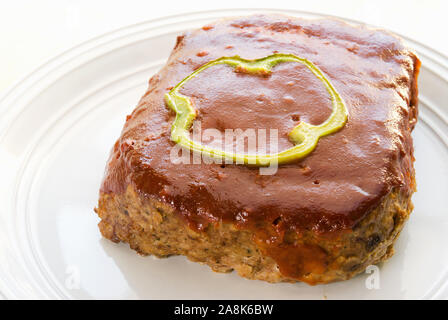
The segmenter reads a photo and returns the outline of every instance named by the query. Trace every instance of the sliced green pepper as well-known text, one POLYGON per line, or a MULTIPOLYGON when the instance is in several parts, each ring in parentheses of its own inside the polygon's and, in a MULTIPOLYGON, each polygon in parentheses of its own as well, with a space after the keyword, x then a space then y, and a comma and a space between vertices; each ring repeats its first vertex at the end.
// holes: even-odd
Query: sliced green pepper
POLYGON ((307 59, 290 54, 277 53, 257 60, 249 60, 243 59, 238 56, 230 57, 223 57, 209 62, 196 70, 180 82, 164 96, 167 104, 176 114, 171 130, 171 140, 185 148, 215 158, 229 159, 235 162, 259 166, 267 166, 272 163, 283 164, 304 158, 314 150, 320 138, 338 131, 347 123, 348 112, 345 103, 331 83, 320 69, 307 59), (189 97, 183 95, 178 92, 184 84, 206 69, 221 64, 229 65, 238 71, 256 75, 267 75, 271 73, 274 66, 284 62, 297 62, 306 66, 324 85, 332 100, 332 113, 326 121, 319 125, 312 125, 302 121, 289 132, 289 137, 295 146, 274 154, 242 154, 226 152, 220 149, 210 148, 190 139, 190 130, 196 116, 196 112, 189 97))

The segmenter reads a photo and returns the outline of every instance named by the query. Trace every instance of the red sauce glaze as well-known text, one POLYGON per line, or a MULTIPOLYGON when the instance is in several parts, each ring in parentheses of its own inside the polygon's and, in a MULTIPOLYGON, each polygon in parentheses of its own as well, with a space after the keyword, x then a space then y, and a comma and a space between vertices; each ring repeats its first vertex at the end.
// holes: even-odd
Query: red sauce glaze
MULTIPOLYGON (((396 187, 409 194, 414 191, 413 148, 411 134, 417 115, 417 76, 420 63, 414 53, 405 46, 400 39, 384 31, 353 26, 337 20, 306 20, 276 16, 253 16, 221 21, 179 37, 165 67, 150 80, 148 90, 126 122, 122 134, 112 151, 101 190, 105 193, 121 193, 130 183, 145 197, 152 197, 173 205, 192 227, 201 230, 210 223, 231 222, 243 229, 257 230, 257 226, 281 219, 278 237, 288 229, 298 233, 306 230, 328 234, 349 230, 381 202, 382 198, 396 187), (322 138, 313 152, 301 161, 281 166, 274 176, 261 176, 257 168, 238 165, 200 164, 181 165, 170 163, 170 151, 174 144, 169 140, 173 115, 164 104, 164 94, 198 67, 219 57, 236 55, 248 59, 260 58, 277 52, 294 54, 306 58, 321 68, 344 99, 349 111, 349 118, 345 127, 335 134, 322 138)), ((262 77, 233 72, 229 66, 219 66, 208 69, 186 84, 181 93, 192 97, 203 129, 256 128, 278 129, 280 150, 292 146, 286 135, 300 120, 316 124, 325 120, 331 112, 330 100, 321 83, 302 65, 286 63, 276 67, 270 76, 262 77)), ((278 262, 282 273, 297 278, 310 270, 324 268, 325 260, 315 248, 302 247, 292 248, 279 241, 279 245, 265 246, 268 254, 278 262)))
POLYGON ((307 276, 311 274, 322 274, 326 271, 327 265, 327 255, 323 249, 316 245, 300 244, 292 245, 294 244, 282 244, 275 246, 267 246, 264 244, 260 244, 260 247, 264 249, 265 252, 277 262, 281 273, 290 277, 312 285, 317 283, 307 276))

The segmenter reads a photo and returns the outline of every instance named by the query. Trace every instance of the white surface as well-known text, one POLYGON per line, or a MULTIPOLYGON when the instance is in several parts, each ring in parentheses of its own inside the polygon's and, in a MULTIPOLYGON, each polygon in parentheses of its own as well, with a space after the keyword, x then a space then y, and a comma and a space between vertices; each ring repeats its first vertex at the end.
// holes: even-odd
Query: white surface
POLYGON ((96 205, 98 190, 108 152, 119 134, 125 118, 146 88, 149 76, 159 68, 171 50, 177 34, 188 28, 199 26, 218 17, 243 12, 216 12, 207 14, 186 15, 125 28, 74 48, 33 73, 0 102, 0 231, 0 290, 9 298, 202 298, 210 299, 229 298, 279 299, 321 298, 433 298, 448 297, 448 253, 448 215, 446 211, 446 197, 448 191, 448 110, 446 103, 448 99, 447 69, 448 61, 415 43, 411 45, 418 49, 424 62, 420 80, 421 102, 421 117, 414 133, 415 141, 417 178, 419 190, 414 197, 415 209, 396 246, 396 255, 380 268, 380 290, 368 290, 365 285, 366 274, 345 282, 313 287, 302 284, 271 284, 243 279, 233 274, 215 274, 208 267, 193 263, 180 256, 162 260, 140 256, 123 244, 117 245, 102 239, 96 225, 98 220, 92 209, 96 205))
POLYGON ((21 0, 7 1, 0 1, 0 93, 22 76, 54 55, 79 43, 96 36, 124 26, 164 16, 193 11, 228 8, 246 8, 250 7, 288 9, 316 12, 349 18, 386 28, 421 42, 448 55, 448 41, 446 40, 448 1, 444 0, 310 0, 259 0, 255 1, 243 0, 210 1, 206 0, 171 0, 167 1, 129 0, 114 1, 106 0, 21 0))

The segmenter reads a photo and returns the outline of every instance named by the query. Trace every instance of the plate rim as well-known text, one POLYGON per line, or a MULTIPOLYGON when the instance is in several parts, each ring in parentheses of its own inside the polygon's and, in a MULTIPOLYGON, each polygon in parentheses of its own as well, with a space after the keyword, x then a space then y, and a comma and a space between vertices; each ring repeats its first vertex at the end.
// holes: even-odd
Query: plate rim
POLYGON ((66 55, 75 50, 80 49, 94 42, 121 31, 158 22, 182 17, 206 14, 232 12, 239 11, 243 11, 247 12, 256 11, 277 12, 286 14, 288 13, 311 15, 318 17, 328 17, 343 20, 347 22, 366 26, 379 29, 387 30, 409 42, 415 44, 429 52, 436 57, 436 61, 446 68, 448 68, 448 55, 430 47, 430 46, 395 31, 378 26, 366 23, 359 20, 328 14, 324 14, 316 12, 310 11, 290 9, 284 9, 272 7, 264 8, 253 8, 247 7, 245 8, 231 8, 211 10, 198 10, 171 15, 166 15, 156 18, 142 21, 118 27, 106 32, 89 38, 79 43, 61 50, 45 59, 34 67, 31 71, 25 73, 6 87, 0 96, 0 112, 2 112, 2 105, 8 96, 14 93, 20 86, 24 82, 33 75, 54 64, 58 63, 61 58, 66 55))

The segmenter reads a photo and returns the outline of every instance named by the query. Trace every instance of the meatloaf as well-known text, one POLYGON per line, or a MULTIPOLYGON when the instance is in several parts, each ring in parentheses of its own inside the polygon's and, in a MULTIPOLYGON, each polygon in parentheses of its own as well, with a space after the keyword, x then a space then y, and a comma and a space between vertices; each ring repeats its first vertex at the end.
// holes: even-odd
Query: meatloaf
MULTIPOLYGON (((149 80, 149 87, 132 113, 128 115, 122 132, 112 149, 101 188, 98 206, 95 210, 100 218, 99 228, 104 237, 115 242, 124 241, 140 254, 158 256, 185 255, 188 259, 209 265, 215 272, 228 272, 234 270, 243 277, 274 282, 303 282, 315 284, 348 279, 393 255, 393 245, 412 209, 411 197, 415 189, 413 146, 411 134, 417 119, 417 79, 420 63, 414 52, 398 37, 385 31, 350 24, 334 19, 309 20, 279 15, 256 15, 221 20, 178 36, 173 50, 165 66, 149 80), (167 106, 166 94, 185 78, 206 64, 222 57, 240 57, 251 61, 279 53, 305 58, 319 68, 341 96, 347 109, 347 121, 341 129, 321 138, 311 153, 297 160, 279 165, 274 174, 262 174, 259 167, 244 164, 208 161, 176 162, 169 156, 177 143, 170 137, 176 114, 167 106)), ((324 86, 307 67, 300 63, 287 62, 276 65, 269 74, 254 75, 226 65, 217 65, 203 71, 182 87, 181 93, 189 97, 196 111, 195 120, 203 130, 254 129, 277 130, 279 151, 293 146, 288 134, 299 122, 320 125, 332 114, 332 102, 324 86)))

